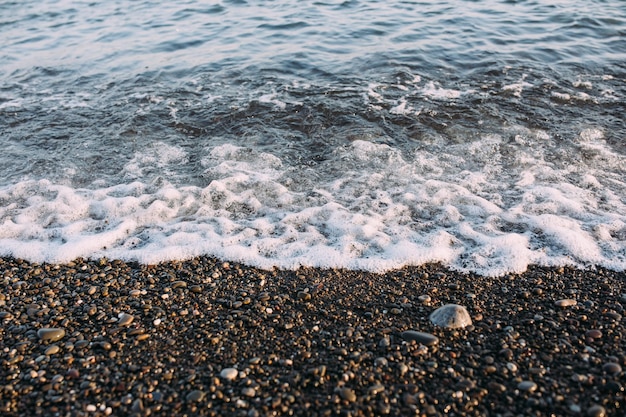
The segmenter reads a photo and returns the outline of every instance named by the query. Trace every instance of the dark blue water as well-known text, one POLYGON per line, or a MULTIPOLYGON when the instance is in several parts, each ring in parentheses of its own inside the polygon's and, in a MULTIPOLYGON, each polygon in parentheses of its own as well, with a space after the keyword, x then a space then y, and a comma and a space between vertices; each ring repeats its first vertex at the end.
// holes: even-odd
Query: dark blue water
POLYGON ((79 1, 25 1, 0 3, 0 224, 0 253, 37 260, 59 261, 78 256, 110 256, 149 262, 207 254, 267 267, 332 266, 378 270, 438 260, 456 268, 490 274, 523 270, 529 263, 595 265, 623 269, 626 264, 626 103, 626 8, 621 1, 278 1, 220 1, 216 2, 79 1))

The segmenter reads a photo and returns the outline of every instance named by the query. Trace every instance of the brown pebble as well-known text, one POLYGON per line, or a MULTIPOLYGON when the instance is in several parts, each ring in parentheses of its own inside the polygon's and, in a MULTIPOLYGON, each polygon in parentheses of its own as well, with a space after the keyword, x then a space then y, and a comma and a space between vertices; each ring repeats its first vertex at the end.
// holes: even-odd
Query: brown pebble
POLYGON ((133 322, 134 318, 134 316, 130 314, 125 313, 121 313, 119 316, 119 319, 117 323, 120 326, 125 326, 129 325, 133 322))
POLYGON ((349 402, 355 402, 357 398, 355 393, 352 389, 343 387, 340 391, 340 396, 345 400, 349 402))
POLYGON ((371 395, 376 395, 384 391, 385 389, 385 387, 381 384, 376 384, 374 385, 369 387, 368 392, 371 395))
POLYGON ((602 337, 602 333, 600 330, 594 329, 586 332, 585 335, 588 338, 594 339, 598 339, 602 337))
POLYGON ((488 384, 488 386, 489 390, 495 393, 502 393, 506 391, 506 386, 502 384, 493 381, 488 384))
POLYGON ((45 355, 49 355, 47 356, 53 355, 59 352, 60 350, 59 346, 55 344, 48 347, 45 351, 45 355))
POLYGON ((176 281, 171 284, 172 289, 181 288, 186 288, 187 286, 187 282, 183 281, 176 281))

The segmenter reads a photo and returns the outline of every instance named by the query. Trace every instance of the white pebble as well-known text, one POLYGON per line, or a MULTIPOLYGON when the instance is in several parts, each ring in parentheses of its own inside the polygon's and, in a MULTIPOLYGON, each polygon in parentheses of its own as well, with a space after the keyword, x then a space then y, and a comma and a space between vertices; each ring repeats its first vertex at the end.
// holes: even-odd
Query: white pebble
POLYGON ((447 304, 437 309, 430 315, 430 319, 433 324, 443 327, 453 329, 466 327, 472 325, 472 321, 466 308, 462 306, 454 304, 447 304))
POLYGON ((91 404, 90 404, 86 406, 86 411, 89 412, 93 412, 97 411, 97 409, 95 405, 91 404))
POLYGON ((229 380, 233 380, 237 377, 238 373, 237 369, 233 368, 225 368, 221 371, 220 376, 224 379, 229 380))

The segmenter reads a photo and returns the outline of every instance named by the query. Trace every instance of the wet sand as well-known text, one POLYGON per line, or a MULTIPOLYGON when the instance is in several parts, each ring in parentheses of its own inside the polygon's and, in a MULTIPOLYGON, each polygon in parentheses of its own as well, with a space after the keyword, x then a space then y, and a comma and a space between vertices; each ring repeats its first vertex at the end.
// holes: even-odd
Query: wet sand
POLYGON ((626 303, 626 273, 602 270, 533 267, 523 274, 492 278, 455 273, 437 265, 407 268, 380 275, 353 271, 308 269, 296 271, 265 271, 208 258, 149 266, 106 260, 78 260, 68 265, 41 265, 13 259, 0 259, 0 413, 4 415, 88 416, 167 415, 250 416, 300 415, 313 416, 442 416, 625 416, 626 333, 623 316, 626 303), (448 302, 463 305, 468 309, 474 325, 454 330, 433 326, 428 315, 448 302), (438 340, 429 346, 406 337, 408 329, 431 334, 438 340))

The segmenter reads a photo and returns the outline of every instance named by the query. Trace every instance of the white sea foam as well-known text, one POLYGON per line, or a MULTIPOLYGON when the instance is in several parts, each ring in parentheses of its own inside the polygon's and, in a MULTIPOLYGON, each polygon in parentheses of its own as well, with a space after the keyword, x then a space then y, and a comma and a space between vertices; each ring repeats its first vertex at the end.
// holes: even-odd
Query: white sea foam
POLYGON ((496 135, 483 138, 480 142, 449 145, 445 154, 418 149, 409 156, 390 146, 358 141, 336 149, 331 159, 314 170, 286 164, 277 156, 231 145, 209 147, 201 161, 206 182, 205 186, 176 186, 166 180, 152 181, 150 167, 157 167, 162 174, 174 165, 187 163, 187 155, 182 149, 158 143, 136 154, 125 167, 126 182, 114 186, 91 189, 77 189, 43 180, 21 182, 0 188, 0 255, 24 258, 35 261, 62 262, 81 257, 109 257, 152 263, 207 254, 264 268, 310 266, 361 269, 379 272, 407 265, 438 261, 457 269, 492 275, 523 271, 529 264, 558 265, 599 265, 615 269, 626 269, 626 205, 622 198, 626 190, 619 157, 608 148, 601 130, 588 129, 575 139, 587 151, 588 163, 576 165, 545 162, 534 142, 551 141, 548 134, 520 129, 512 145, 496 135), (505 166, 500 151, 519 143, 514 161, 505 166))
POLYGON ((431 81, 421 88, 421 92, 423 95, 433 99, 443 100, 450 99, 454 99, 459 98, 463 94, 473 92, 470 90, 464 92, 460 90, 444 88, 432 81, 431 81))

